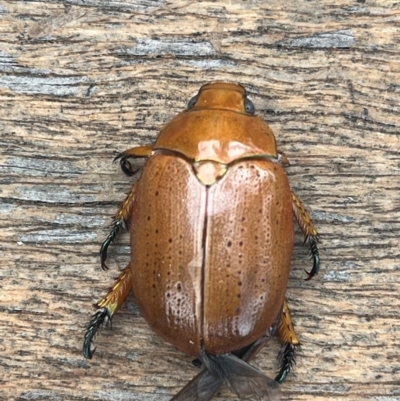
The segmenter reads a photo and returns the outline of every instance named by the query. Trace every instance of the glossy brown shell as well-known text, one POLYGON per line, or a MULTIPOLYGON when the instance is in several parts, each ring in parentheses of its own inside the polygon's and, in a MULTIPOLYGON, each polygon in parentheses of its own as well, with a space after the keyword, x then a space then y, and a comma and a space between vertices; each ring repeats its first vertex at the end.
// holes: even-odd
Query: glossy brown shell
POLYGON ((181 114, 195 116, 196 123, 185 117, 187 131, 172 132, 180 130, 177 118, 166 126, 168 135, 163 139, 161 133, 154 153, 146 163, 136 191, 131 224, 131 260, 133 275, 133 290, 141 312, 149 324, 161 337, 190 355, 197 356, 203 346, 211 354, 225 353, 242 348, 264 335, 281 311, 288 280, 293 242, 292 196, 284 169, 270 156, 276 153, 275 139, 267 124, 257 117, 246 115, 243 109, 244 89, 238 85, 226 84, 213 84, 206 102, 212 109, 206 110, 202 101, 201 92, 194 111, 181 114), (221 144, 220 148, 209 149, 205 159, 217 164, 223 163, 225 167, 212 185, 205 185, 196 174, 196 160, 200 160, 192 150, 201 143, 201 138, 221 144), (233 138, 245 152, 234 157, 232 152, 225 152, 233 138), (177 138, 172 148, 166 145, 174 134, 177 138), (255 140, 251 134, 253 130, 265 138, 255 140), (215 100, 212 96, 213 88, 220 92, 215 100), (241 120, 235 131, 231 123, 241 120), (198 128, 191 138, 189 130, 198 128))
POLYGON ((135 296, 142 314, 154 330, 167 341, 191 355, 197 355, 203 343, 208 352, 218 354, 238 349, 254 341, 265 333, 272 324, 282 306, 288 280, 293 242, 293 228, 291 196, 287 180, 281 167, 270 161, 242 161, 232 166, 221 180, 211 187, 206 187, 197 180, 189 163, 178 157, 157 154, 149 160, 139 184, 133 215, 131 232, 132 264, 135 296))

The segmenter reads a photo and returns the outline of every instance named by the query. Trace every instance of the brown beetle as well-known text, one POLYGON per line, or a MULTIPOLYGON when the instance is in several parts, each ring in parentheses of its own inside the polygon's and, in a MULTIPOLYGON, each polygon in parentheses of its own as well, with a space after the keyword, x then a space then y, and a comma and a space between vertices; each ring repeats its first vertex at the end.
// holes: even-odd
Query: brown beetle
POLYGON ((254 105, 247 99, 245 89, 240 85, 225 83, 211 83, 203 86, 196 97, 190 100, 187 110, 179 114, 163 128, 153 146, 135 147, 118 155, 122 170, 129 175, 135 173, 128 158, 148 158, 140 177, 116 214, 112 230, 101 248, 102 267, 106 270, 107 249, 122 227, 131 226, 131 260, 107 295, 97 304, 99 308, 87 328, 83 348, 84 357, 92 358, 91 342, 97 330, 112 317, 132 289, 142 314, 153 330, 167 341, 186 353, 200 358, 206 369, 187 385, 173 400, 209 400, 224 381, 242 398, 278 400, 277 384, 284 380, 291 369, 299 341, 294 331, 285 298, 293 245, 293 214, 297 220, 309 244, 314 264, 308 279, 317 274, 319 269, 318 234, 301 202, 291 191, 282 165, 287 163, 285 156, 277 151, 275 137, 268 125, 259 117, 254 115, 254 105), (269 336, 277 331, 283 347, 280 370, 273 382, 246 363, 265 344, 269 336))

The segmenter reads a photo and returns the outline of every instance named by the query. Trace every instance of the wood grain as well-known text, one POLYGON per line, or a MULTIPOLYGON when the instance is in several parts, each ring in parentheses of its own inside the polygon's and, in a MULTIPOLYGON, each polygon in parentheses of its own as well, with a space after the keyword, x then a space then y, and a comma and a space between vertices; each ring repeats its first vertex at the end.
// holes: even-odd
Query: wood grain
MULTIPOLYGON (((243 83, 260 115, 269 122, 291 163, 288 173, 292 187, 309 207, 322 236, 321 252, 322 270, 311 283, 303 280, 310 263, 298 230, 288 297, 302 346, 294 372, 282 387, 282 400, 316 400, 394 401, 400 399, 400 203, 399 199, 400 177, 400 3, 386 0, 328 1, 208 1, 73 0, 39 2, 3 1, 0 6, 0 237, 0 400, 168 400, 197 373, 189 358, 154 335, 140 316, 132 296, 114 319, 112 330, 105 330, 96 338, 97 352, 90 362, 81 356, 82 334, 93 310, 91 305, 102 296, 129 259, 128 237, 124 234, 111 249, 109 273, 100 271, 98 248, 107 234, 111 218, 133 183, 111 162, 116 153, 136 145, 150 144, 163 124, 180 111, 203 83, 218 80, 243 83)), ((280 347, 275 340, 253 363, 272 377, 277 368, 276 355, 280 347)), ((215 400, 233 400, 229 390, 223 390, 215 400)))

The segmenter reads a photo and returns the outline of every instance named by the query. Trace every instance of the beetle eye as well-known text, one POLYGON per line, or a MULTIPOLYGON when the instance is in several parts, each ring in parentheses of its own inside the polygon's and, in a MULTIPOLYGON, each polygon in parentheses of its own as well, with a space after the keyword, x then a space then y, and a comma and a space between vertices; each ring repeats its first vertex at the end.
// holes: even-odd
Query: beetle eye
POLYGON ((189 110, 190 109, 194 107, 197 101, 198 96, 197 95, 193 97, 192 97, 188 103, 187 109, 189 110))
POLYGON ((246 97, 245 102, 245 109, 246 113, 251 114, 253 115, 255 112, 255 107, 253 103, 248 99, 246 97))

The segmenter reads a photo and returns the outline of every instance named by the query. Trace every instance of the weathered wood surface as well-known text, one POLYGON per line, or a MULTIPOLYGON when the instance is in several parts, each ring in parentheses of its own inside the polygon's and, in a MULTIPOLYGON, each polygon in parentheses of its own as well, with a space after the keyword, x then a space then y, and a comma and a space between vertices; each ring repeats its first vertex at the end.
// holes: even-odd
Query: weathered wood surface
MULTIPOLYGON (((154 335, 139 314, 132 296, 113 321, 113 330, 104 330, 97 338, 97 352, 90 362, 81 356, 82 332, 93 310, 91 304, 101 297, 129 258, 128 237, 124 234, 111 250, 111 271, 101 272, 97 250, 108 232, 109 222, 132 183, 111 161, 117 152, 136 145, 152 143, 161 125, 185 107, 187 101, 204 82, 222 80, 245 84, 260 115, 268 121, 292 164, 288 171, 293 188, 309 207, 322 236, 320 276, 306 283, 303 268, 311 268, 298 232, 288 297, 303 345, 293 374, 282 387, 282 400, 364 400, 389 401, 400 400, 400 261, 400 190, 400 3, 389 1, 228 1, 74 1, 35 2, 7 1, 0 4, 0 225, 0 288, 0 400, 168 400, 198 372, 189 358, 154 335)), ((278 343, 273 341, 253 363, 272 377, 277 366, 278 343)), ((216 400, 232 400, 232 394, 225 389, 216 400)))

